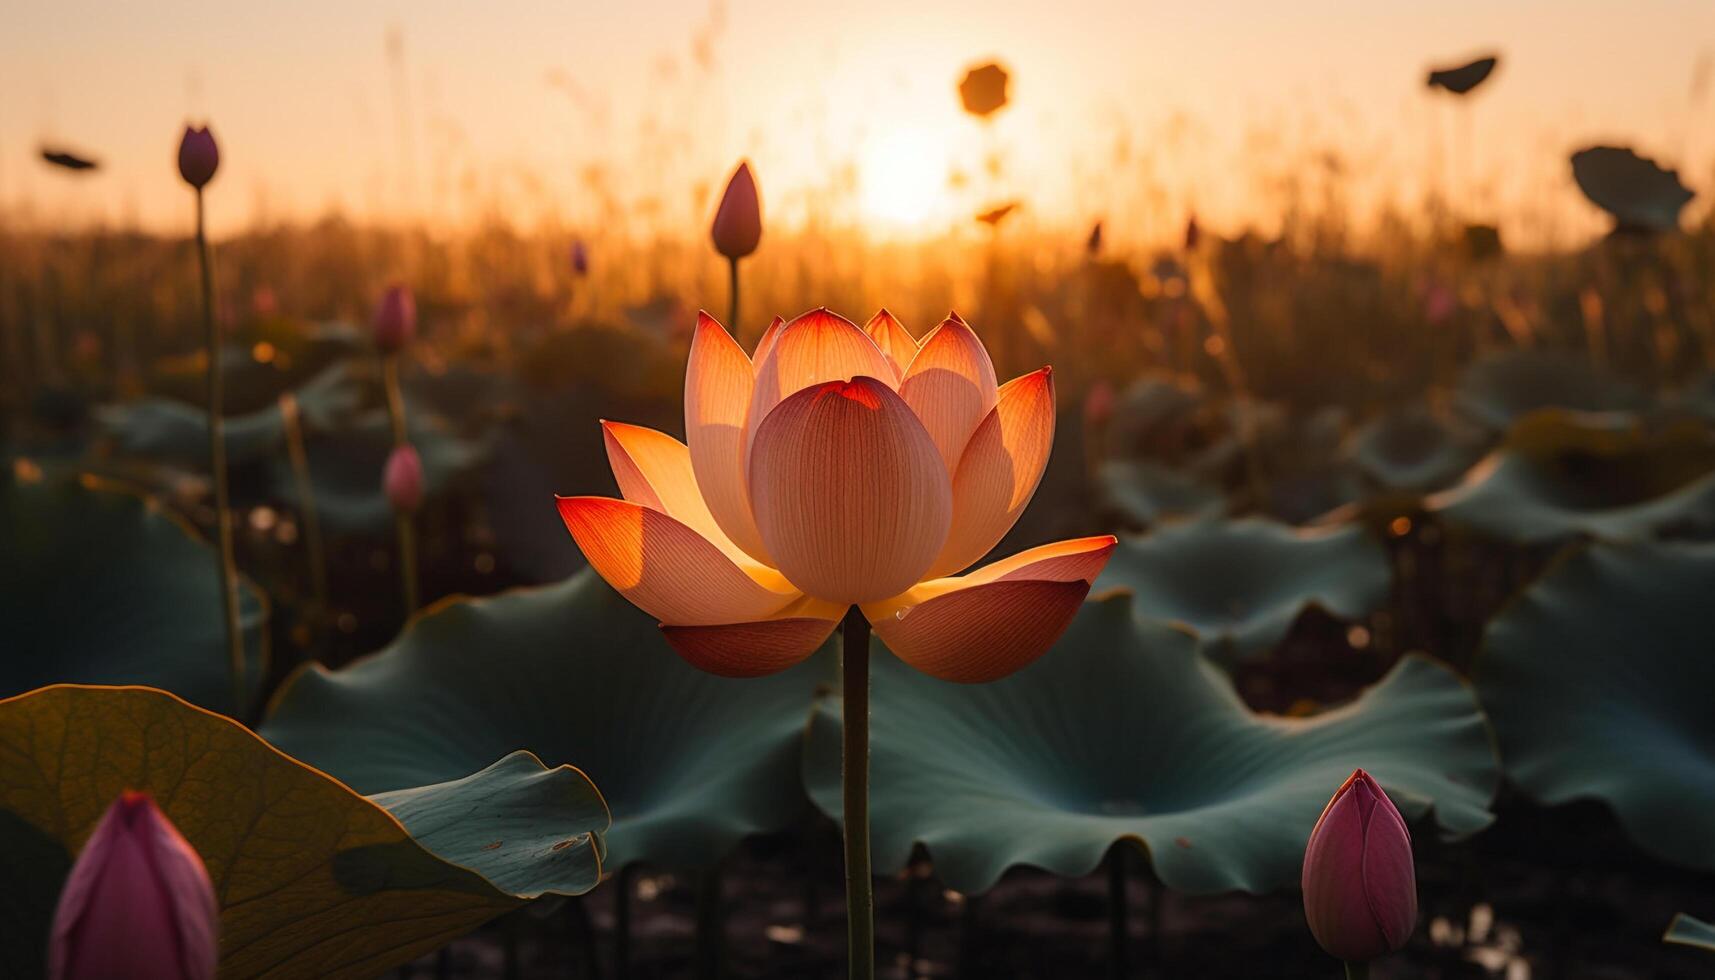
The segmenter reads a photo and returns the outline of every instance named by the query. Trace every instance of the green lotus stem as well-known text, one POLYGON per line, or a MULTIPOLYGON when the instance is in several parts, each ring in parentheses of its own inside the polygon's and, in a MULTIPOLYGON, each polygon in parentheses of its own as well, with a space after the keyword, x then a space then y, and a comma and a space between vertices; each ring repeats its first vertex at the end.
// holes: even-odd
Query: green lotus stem
POLYGON ((1370 963, 1366 962, 1347 961, 1344 965, 1346 980, 1368 980, 1370 973, 1370 963))
POLYGON ((1124 844, 1114 847, 1108 861, 1109 915, 1111 949, 1110 974, 1117 980, 1122 980, 1129 976, 1128 946, 1129 942, 1129 908, 1124 844))
POLYGON ((317 505, 309 469, 305 440, 298 401, 290 391, 280 395, 280 406, 285 432, 288 455, 299 500, 318 628, 329 607, 329 602, 325 555, 317 505))
POLYGON ((209 419, 211 474, 214 488, 217 535, 217 569, 230 665, 234 712, 237 716, 246 710, 243 638, 240 625, 223 422, 223 380, 220 360, 219 333, 213 306, 212 273, 206 234, 203 190, 199 186, 196 198, 196 242, 200 268, 203 316, 207 353, 207 408, 209 419))
POLYGON ((842 626, 843 720, 843 804, 849 952, 848 980, 872 980, 874 971, 873 905, 869 829, 869 654, 870 624, 856 607, 850 608, 842 626))
MULTIPOLYGON (((395 514, 402 595, 407 619, 419 609, 418 575, 414 526, 411 514, 402 511, 395 514)), ((408 440, 405 407, 399 375, 399 354, 390 352, 383 358, 384 383, 395 448, 407 446, 408 440)))
POLYGON ((729 258, 729 316, 727 322, 727 328, 735 339, 739 336, 740 293, 739 262, 738 258, 729 258))

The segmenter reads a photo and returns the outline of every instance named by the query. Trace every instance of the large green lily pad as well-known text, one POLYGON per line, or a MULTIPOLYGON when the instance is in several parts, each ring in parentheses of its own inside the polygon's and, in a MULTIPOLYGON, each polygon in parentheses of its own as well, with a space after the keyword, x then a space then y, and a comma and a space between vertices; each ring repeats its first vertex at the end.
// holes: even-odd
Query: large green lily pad
POLYGON ((1711 656, 1708 609, 1715 586, 1715 544, 1636 542, 1623 545, 1595 544, 1566 557, 1489 625, 1475 668, 1477 688, 1496 730, 1510 780, 1546 805, 1594 798, 1612 807, 1629 836, 1643 849, 1666 861, 1701 869, 1715 869, 1715 729, 1709 698, 1715 689, 1715 657, 1711 656))
POLYGON ((242 726, 151 688, 54 686, 0 702, 0 821, 8 845, 0 849, 0 875, 7 884, 0 905, 0 960, 7 976, 39 977, 54 905, 71 861, 108 805, 125 789, 148 790, 204 861, 220 904, 221 977, 296 976, 367 978, 412 959, 544 891, 580 893, 600 882, 599 835, 608 824, 600 796, 582 773, 569 768, 548 772, 520 757, 506 759, 466 782, 373 801, 270 747, 242 726))
MULTIPOLYGON (((207 412, 202 407, 171 398, 158 397, 97 409, 97 418, 104 433, 120 454, 148 459, 207 467, 209 448, 207 412)), ((357 409, 362 393, 346 364, 331 365, 299 388, 294 394, 305 428, 325 430, 338 426, 357 409)), ((279 401, 256 410, 223 419, 228 465, 237 465, 283 450, 288 427, 279 401)))
POLYGON ((1226 509, 1226 501, 1221 489, 1194 476, 1181 472, 1161 463, 1147 460, 1110 460, 1101 464, 1098 476, 1101 488, 1109 503, 1122 514, 1141 525, 1150 526, 1175 517, 1193 516, 1204 517, 1218 515, 1226 509))
MULTIPOLYGON (((166 689, 207 708, 234 715, 247 705, 235 705, 214 550, 192 528, 154 499, 90 476, 42 475, 39 468, 19 465, 0 477, 0 603, 6 623, 5 655, 0 665, 0 697, 55 683, 142 684, 166 689)), ((252 583, 241 579, 240 605, 245 647, 247 688, 253 698, 265 674, 267 603, 252 583)))
POLYGON ((815 688, 830 671, 823 657, 771 677, 737 680, 706 675, 678 659, 654 623, 587 570, 560 584, 475 600, 450 600, 415 620, 393 646, 338 672, 308 666, 287 683, 260 732, 276 746, 367 793, 384 793, 459 778, 506 752, 525 747, 547 761, 576 764, 600 784, 613 813, 609 865, 617 868, 636 861, 671 867, 707 867, 722 857, 744 834, 784 828, 806 808, 798 777, 799 741, 815 688))
POLYGON ((1706 529, 1715 526, 1715 445, 1702 425, 1686 418, 1661 427, 1646 427, 1634 421, 1549 410, 1530 415, 1514 425, 1503 445, 1470 472, 1462 484, 1426 500, 1426 506, 1453 522, 1462 523, 1504 539, 1528 543, 1550 542, 1582 535, 1605 539, 1649 537, 1667 529, 1706 529))
POLYGON ((1456 395, 1456 405, 1475 420, 1501 432, 1526 415, 1545 408, 1556 408, 1588 413, 1633 413, 1648 407, 1648 397, 1634 385, 1600 371, 1584 356, 1566 351, 1550 350, 1519 350, 1490 355, 1470 365, 1461 377, 1456 395))
POLYGON ((1402 491, 1429 491, 1443 488, 1455 482, 1482 454, 1484 441, 1471 426, 1441 416, 1425 408, 1414 407, 1379 416, 1362 427, 1354 436, 1350 448, 1351 460, 1366 476, 1384 489, 1402 491))
MULTIPOLYGON (((382 490, 382 472, 393 447, 390 422, 384 410, 365 413, 348 426, 308 441, 306 446, 310 477, 323 524, 333 531, 355 533, 384 533, 393 526, 394 513, 382 490)), ((463 437, 437 416, 419 413, 408 415, 409 438, 422 460, 426 495, 433 497, 443 494, 454 479, 472 470, 484 458, 487 446, 463 437)), ((286 458, 271 460, 272 483, 277 497, 299 507, 296 479, 286 458)))
MULTIPOLYGON (((1223 673, 1198 654, 1194 639, 1178 630, 1136 620, 1122 597, 1088 603, 1063 639, 1039 661, 1002 681, 974 686, 943 684, 883 655, 873 658, 872 833, 875 868, 884 875, 905 866, 914 843, 925 844, 941 881, 963 892, 983 892, 1011 866, 1030 865, 1068 876, 1090 873, 1117 840, 1141 845, 1166 885, 1189 892, 1266 891, 1296 882, 1307 838, 1327 800, 1356 767, 1372 772, 1410 820, 1432 819, 1444 836, 1464 836, 1486 827, 1499 778, 1490 738, 1472 693, 1449 669, 1422 656, 1409 657, 1353 703, 1306 719, 1258 716, 1246 708, 1223 673)), ((839 698, 824 697, 808 733, 804 777, 817 804, 831 816, 841 812, 839 698)))
POLYGON ((1674 944, 1691 946, 1715 952, 1715 926, 1685 914, 1681 913, 1675 916, 1663 938, 1664 942, 1674 944))
POLYGON ((1145 618, 1187 626, 1206 641, 1209 654, 1222 662, 1234 662, 1266 653, 1278 644, 1305 607, 1316 604, 1338 618, 1355 619, 1366 615, 1386 601, 1391 585, 1391 568, 1385 550, 1358 525, 1304 531, 1260 517, 1234 520, 1206 520, 1163 526, 1145 536, 1122 539, 1092 591, 1118 587, 1130 591, 1136 611, 1145 618))

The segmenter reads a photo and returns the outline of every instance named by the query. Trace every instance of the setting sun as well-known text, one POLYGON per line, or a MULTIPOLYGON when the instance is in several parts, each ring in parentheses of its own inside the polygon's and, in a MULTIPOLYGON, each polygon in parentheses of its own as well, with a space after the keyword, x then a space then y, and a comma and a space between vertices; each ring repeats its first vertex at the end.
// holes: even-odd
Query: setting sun
POLYGON ((946 181, 947 159, 944 145, 927 129, 905 129, 887 132, 871 143, 860 158, 859 171, 862 210, 867 218, 899 230, 919 227, 932 216, 946 181))

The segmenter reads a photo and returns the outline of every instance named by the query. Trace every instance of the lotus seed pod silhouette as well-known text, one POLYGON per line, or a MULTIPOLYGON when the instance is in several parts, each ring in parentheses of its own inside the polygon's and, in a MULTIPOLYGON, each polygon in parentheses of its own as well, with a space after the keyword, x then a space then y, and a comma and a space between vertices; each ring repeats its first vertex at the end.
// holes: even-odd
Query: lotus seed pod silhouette
POLYGON ((402 349, 414 338, 418 326, 413 292, 405 285, 393 285, 386 290, 376 311, 373 323, 373 334, 377 348, 384 353, 394 353, 402 349))
POLYGON ((49 939, 49 975, 52 980, 206 980, 215 976, 218 956, 218 903, 202 860, 147 794, 127 791, 109 807, 80 853, 60 893, 49 939))
POLYGON ((991 550, 1014 524, 1038 486, 1052 445, 1055 409, 1052 373, 1046 367, 998 386, 989 356, 974 331, 954 314, 918 342, 890 314, 878 313, 867 330, 822 308, 769 328, 750 358, 711 316, 700 314, 689 356, 685 394, 687 445, 652 429, 604 421, 606 451, 624 499, 562 496, 559 513, 591 565, 624 596, 657 619, 676 650, 696 667, 727 676, 756 676, 782 670, 814 653, 854 604, 894 654, 926 673, 955 682, 982 682, 1010 674, 1043 654, 1066 627, 1116 544, 1108 535, 1047 544, 959 575, 991 550))
POLYGON ((987 63, 968 70, 959 86, 959 93, 965 111, 980 118, 987 118, 1008 104, 1009 75, 999 63, 987 63))
POLYGON ((1415 871, 1409 831, 1400 813, 1376 781, 1360 768, 1339 788, 1323 812, 1309 838, 1302 870, 1303 905, 1311 932, 1322 947, 1333 956, 1347 962, 1367 962, 1402 948, 1414 930, 1417 914, 1415 871))
POLYGON ((214 177, 219 165, 219 154, 216 142, 209 128, 187 127, 182 137, 178 153, 178 165, 181 176, 188 184, 200 190, 214 177))
POLYGON ((717 252, 731 260, 741 259, 753 253, 758 246, 762 232, 761 205, 757 186, 747 161, 742 161, 729 179, 711 227, 711 237, 717 252))

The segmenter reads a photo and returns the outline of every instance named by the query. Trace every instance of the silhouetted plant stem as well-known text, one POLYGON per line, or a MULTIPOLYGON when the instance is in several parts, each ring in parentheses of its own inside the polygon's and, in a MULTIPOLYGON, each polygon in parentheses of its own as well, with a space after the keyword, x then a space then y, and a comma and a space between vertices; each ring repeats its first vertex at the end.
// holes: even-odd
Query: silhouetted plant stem
POLYGON ((630 958, 631 902, 634 877, 632 867, 628 865, 617 872, 615 878, 614 909, 614 952, 615 974, 617 980, 628 980, 630 973, 630 958))
MULTIPOLYGON (((419 609, 418 573, 413 515, 402 510, 395 513, 398 544, 401 587, 406 620, 419 609)), ((399 376, 399 355, 391 352, 384 357, 384 382, 395 449, 409 444, 404 401, 399 376)))
POLYGON ((315 629, 319 632, 327 613, 329 602, 325 556, 317 506, 307 458, 307 452, 298 401, 291 392, 280 395, 280 407, 285 431, 288 456, 298 497, 312 588, 315 629))
POLYGON ((870 624, 855 606, 847 612, 842 629, 843 752, 842 756, 843 800, 847 899, 849 980, 872 980, 874 973, 873 905, 869 829, 869 652, 870 624))
POLYGON ((203 191, 197 188, 196 241, 200 270, 203 318, 207 353, 207 401, 211 478, 213 482, 217 545, 217 569, 230 666, 234 713, 240 715, 247 709, 243 639, 240 623, 223 424, 223 378, 221 368, 219 334, 213 303, 212 273, 206 233, 203 191))
POLYGON ((1125 844, 1114 846, 1108 860, 1109 919, 1111 952, 1110 961, 1110 975, 1117 980, 1123 980, 1130 975, 1129 958, 1129 907, 1125 844))
POLYGON ((718 866, 699 874, 697 881, 697 976, 703 980, 716 980, 723 975, 724 939, 721 874, 718 866))
POLYGON ((729 313, 727 325, 729 331, 735 339, 739 337, 740 293, 739 262, 738 258, 729 258, 729 313))

